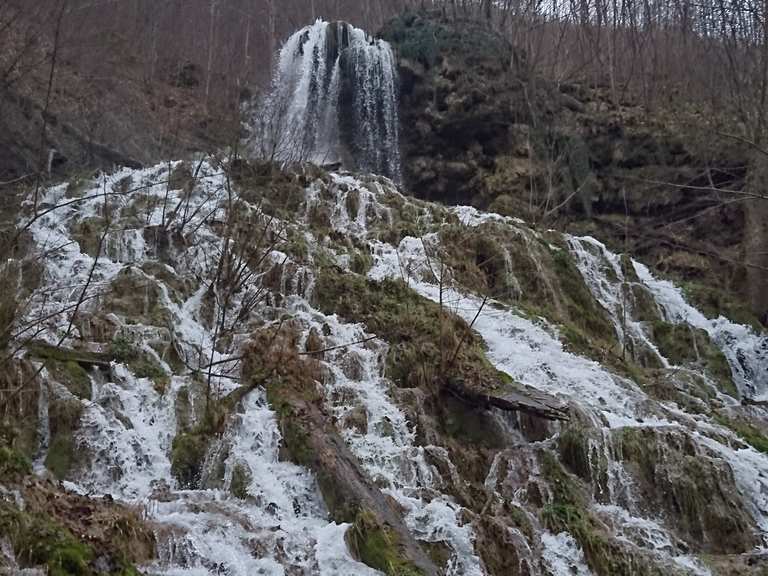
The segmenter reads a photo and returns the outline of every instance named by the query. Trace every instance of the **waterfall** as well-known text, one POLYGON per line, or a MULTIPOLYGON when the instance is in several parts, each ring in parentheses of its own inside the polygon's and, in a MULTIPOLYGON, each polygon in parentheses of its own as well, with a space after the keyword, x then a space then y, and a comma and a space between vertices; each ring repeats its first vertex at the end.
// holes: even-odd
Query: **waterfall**
POLYGON ((400 174, 399 130, 396 62, 390 45, 384 41, 373 39, 362 30, 343 22, 330 23, 318 20, 314 24, 297 31, 285 43, 280 52, 271 90, 258 106, 250 121, 254 136, 252 150, 259 157, 287 162, 308 161, 320 164, 341 163, 351 169, 380 174, 399 181, 400 174))
POLYGON ((742 396, 757 401, 768 400, 768 373, 765 369, 768 358, 768 336, 758 333, 750 327, 735 323, 721 316, 716 319, 709 319, 686 301, 681 290, 668 281, 657 279, 646 266, 634 260, 633 265, 637 274, 653 294, 668 321, 675 323, 686 322, 695 327, 706 331, 728 360, 734 380, 742 396))

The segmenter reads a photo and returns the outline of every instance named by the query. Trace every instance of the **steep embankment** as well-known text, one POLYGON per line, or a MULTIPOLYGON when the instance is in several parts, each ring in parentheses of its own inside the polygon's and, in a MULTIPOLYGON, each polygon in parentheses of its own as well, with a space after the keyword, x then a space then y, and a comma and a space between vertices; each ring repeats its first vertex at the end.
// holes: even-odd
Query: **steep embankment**
MULTIPOLYGON (((309 166, 283 173, 276 166, 210 160, 115 173, 46 190, 39 217, 27 216, 35 253, 47 255, 23 325, 35 326, 37 343, 19 351, 42 372, 27 383, 38 399, 16 423, 17 444, 74 490, 142 506, 154 529, 158 555, 142 568, 151 574, 555 574, 759 574, 768 535, 768 441, 765 436, 768 353, 767 337, 724 319, 710 320, 688 305, 678 289, 629 257, 615 255, 594 239, 538 232, 518 219, 408 199, 385 178, 327 173, 309 166)), ((12 541, 17 563, 39 564, 21 542, 12 541)))

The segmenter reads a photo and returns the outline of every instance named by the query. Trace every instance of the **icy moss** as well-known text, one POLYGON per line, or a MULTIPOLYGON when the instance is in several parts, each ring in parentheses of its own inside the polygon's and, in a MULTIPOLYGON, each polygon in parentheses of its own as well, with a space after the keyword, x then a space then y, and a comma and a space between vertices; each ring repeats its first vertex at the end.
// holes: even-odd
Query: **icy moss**
POLYGON ((347 541, 354 554, 365 564, 384 573, 389 576, 422 576, 423 572, 409 560, 401 550, 401 545, 395 532, 386 526, 382 526, 373 514, 365 510, 360 510, 357 515, 353 524, 346 534, 347 541))

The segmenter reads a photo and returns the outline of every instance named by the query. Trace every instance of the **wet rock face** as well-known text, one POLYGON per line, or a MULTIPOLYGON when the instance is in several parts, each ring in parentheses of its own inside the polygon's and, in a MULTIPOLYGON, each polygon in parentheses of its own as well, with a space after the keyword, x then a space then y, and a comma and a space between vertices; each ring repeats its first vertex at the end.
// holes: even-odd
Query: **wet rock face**
POLYGON ((493 166, 493 156, 509 146, 508 127, 516 122, 520 113, 527 118, 522 99, 522 91, 509 80, 513 52, 502 39, 473 23, 463 23, 461 31, 425 17, 412 14, 395 19, 386 26, 381 35, 394 45, 399 56, 401 127, 404 179, 408 188, 425 198, 453 203, 470 203, 477 190, 473 180, 482 167, 493 166))

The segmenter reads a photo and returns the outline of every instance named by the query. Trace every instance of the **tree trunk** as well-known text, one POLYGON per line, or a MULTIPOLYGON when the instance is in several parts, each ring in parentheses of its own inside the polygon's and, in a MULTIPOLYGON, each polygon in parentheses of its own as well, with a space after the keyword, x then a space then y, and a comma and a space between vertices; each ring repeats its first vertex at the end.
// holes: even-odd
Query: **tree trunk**
MULTIPOLYGON (((747 268, 749 303, 752 311, 764 324, 768 324, 768 199, 750 199, 745 204, 745 219, 744 236, 745 264, 747 268)), ((753 155, 748 185, 750 192, 768 197, 768 157, 762 151, 754 151, 753 155)))

